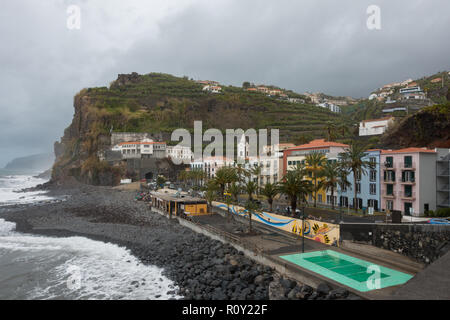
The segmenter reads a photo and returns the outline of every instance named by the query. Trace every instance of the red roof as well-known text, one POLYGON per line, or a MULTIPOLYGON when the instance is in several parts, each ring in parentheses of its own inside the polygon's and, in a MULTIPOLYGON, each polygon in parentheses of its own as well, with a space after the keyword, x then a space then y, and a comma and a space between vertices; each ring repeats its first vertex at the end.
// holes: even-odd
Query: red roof
POLYGON ((139 144, 143 145, 154 144, 167 144, 164 142, 122 142, 117 145, 132 144, 139 144))
POLYGON ((291 150, 310 149, 314 149, 330 147, 349 147, 349 145, 330 141, 325 141, 325 139, 317 139, 305 144, 287 149, 288 151, 291 150))
POLYGON ((436 153, 436 151, 432 149, 423 148, 415 147, 409 147, 411 148, 407 148, 395 150, 382 150, 382 154, 387 154, 406 153, 436 153))
POLYGON ((370 122, 374 122, 388 120, 394 117, 390 116, 387 116, 387 117, 380 118, 378 119, 374 119, 364 120, 361 122, 365 123, 370 122))

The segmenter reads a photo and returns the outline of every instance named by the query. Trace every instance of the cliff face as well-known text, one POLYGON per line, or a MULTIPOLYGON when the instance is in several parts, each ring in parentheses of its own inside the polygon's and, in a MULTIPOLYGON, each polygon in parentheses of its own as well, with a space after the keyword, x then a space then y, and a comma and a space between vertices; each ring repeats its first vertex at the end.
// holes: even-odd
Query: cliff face
POLYGON ((382 147, 392 148, 415 147, 426 147, 433 148, 437 147, 446 148, 450 148, 450 103, 442 105, 437 105, 425 108, 418 112, 405 118, 399 123, 387 131, 381 140, 382 147))
POLYGON ((6 165, 4 169, 11 170, 17 170, 38 171, 42 171, 47 170, 51 167, 54 160, 54 155, 50 153, 43 154, 39 154, 25 157, 17 158, 11 161, 6 165))
POLYGON ((111 167, 107 163, 99 161, 97 157, 97 151, 110 145, 110 136, 103 130, 99 126, 103 120, 95 111, 92 100, 87 93, 87 90, 83 90, 74 97, 74 113, 73 120, 69 127, 65 130, 60 142, 55 142, 54 149, 56 158, 52 173, 52 181, 62 181, 68 177, 72 176, 85 183, 97 185, 114 185, 118 184, 123 169, 120 167, 111 167))

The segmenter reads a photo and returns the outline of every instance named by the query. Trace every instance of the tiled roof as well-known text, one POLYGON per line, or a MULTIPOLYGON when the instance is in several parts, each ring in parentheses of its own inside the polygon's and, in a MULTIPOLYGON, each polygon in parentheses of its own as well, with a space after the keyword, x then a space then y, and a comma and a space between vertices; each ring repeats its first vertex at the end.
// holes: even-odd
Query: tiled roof
POLYGON ((301 145, 290 148, 286 150, 312 149, 317 148, 332 147, 349 147, 349 145, 330 141, 326 141, 325 139, 317 139, 305 144, 301 145))
POLYGON ((394 117, 388 116, 386 117, 381 118, 377 119, 373 119, 365 120, 361 121, 364 123, 370 122, 374 122, 388 120, 394 117))
POLYGON ((151 144, 167 144, 164 142, 122 142, 117 145, 133 144, 136 144, 134 145, 138 144, 142 145, 142 144, 146 145, 151 144))
POLYGON ((415 147, 409 147, 411 148, 407 148, 395 150, 382 150, 382 154, 387 154, 406 153, 436 153, 436 151, 432 149, 423 148, 415 147))

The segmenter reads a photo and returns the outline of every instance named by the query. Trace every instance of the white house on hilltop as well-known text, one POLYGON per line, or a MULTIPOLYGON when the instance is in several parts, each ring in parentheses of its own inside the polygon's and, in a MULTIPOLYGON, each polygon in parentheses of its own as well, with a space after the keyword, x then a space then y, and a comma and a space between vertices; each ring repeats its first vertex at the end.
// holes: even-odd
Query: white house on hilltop
POLYGON ((380 135, 384 133, 388 127, 390 125, 394 122, 394 118, 392 117, 386 117, 384 118, 367 120, 363 120, 360 124, 359 129, 359 136, 363 136, 380 135))

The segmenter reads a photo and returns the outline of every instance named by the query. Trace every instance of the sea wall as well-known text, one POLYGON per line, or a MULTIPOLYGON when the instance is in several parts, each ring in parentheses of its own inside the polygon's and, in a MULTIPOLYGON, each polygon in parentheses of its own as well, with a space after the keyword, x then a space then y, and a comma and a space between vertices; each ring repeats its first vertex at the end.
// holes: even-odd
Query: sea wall
POLYGON ((366 243, 402 254, 422 263, 429 264, 445 254, 450 248, 450 226, 446 225, 410 224, 367 224, 345 223, 341 225, 341 230, 340 239, 366 243))
MULTIPOLYGON (((339 225, 310 219, 304 219, 304 237, 326 244, 338 246, 339 242, 339 225)), ((302 227, 303 223, 302 219, 293 218, 263 211, 258 214, 252 214, 252 220, 262 223, 265 225, 272 227, 301 236, 302 234, 302 227)), ((230 212, 238 216, 247 217, 248 219, 248 213, 246 209, 240 206, 234 205, 230 205, 230 212)), ((221 209, 227 211, 227 205, 220 202, 212 202, 213 206, 221 209)))

